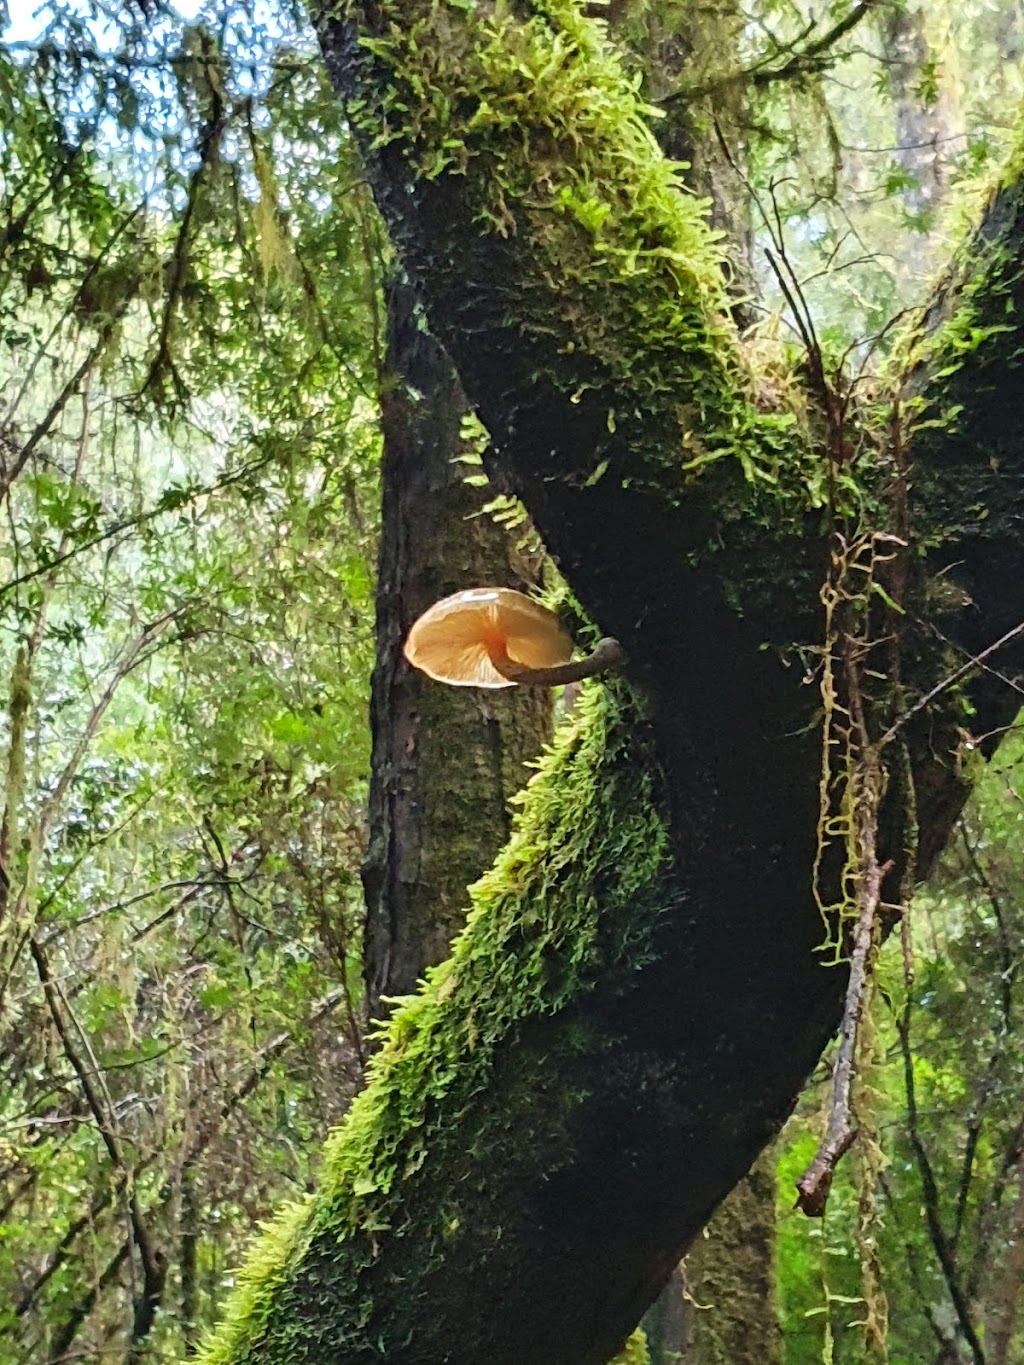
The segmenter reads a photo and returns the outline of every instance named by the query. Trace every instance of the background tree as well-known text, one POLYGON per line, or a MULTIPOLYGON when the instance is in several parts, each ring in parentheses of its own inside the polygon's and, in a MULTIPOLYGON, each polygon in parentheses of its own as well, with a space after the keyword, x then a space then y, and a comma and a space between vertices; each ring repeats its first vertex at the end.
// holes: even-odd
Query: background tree
POLYGON ((387 290, 387 354, 382 389, 382 526, 377 591, 377 656, 371 705, 374 745, 369 814, 370 845, 363 872, 367 903, 364 960, 369 1017, 381 1015, 381 998, 411 993, 428 966, 442 961, 464 918, 466 887, 488 867, 509 833, 508 801, 525 782, 527 762, 536 758, 551 732, 551 698, 544 690, 513 688, 492 691, 441 688, 408 666, 401 648, 414 620, 429 606, 459 589, 493 584, 525 590, 538 585, 540 553, 525 530, 511 536, 488 512, 476 442, 462 431, 471 416, 449 360, 427 329, 411 288, 394 279, 387 290))

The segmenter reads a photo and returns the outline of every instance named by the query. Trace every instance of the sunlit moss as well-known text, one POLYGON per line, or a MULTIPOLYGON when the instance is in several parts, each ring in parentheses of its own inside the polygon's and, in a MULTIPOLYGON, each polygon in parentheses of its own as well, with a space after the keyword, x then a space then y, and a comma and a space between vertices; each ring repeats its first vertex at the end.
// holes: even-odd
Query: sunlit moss
POLYGON ((608 1365, 650 1365, 650 1358, 646 1336, 643 1330, 638 1328, 630 1337, 623 1349, 608 1365))
MULTIPOLYGON (((386 156, 411 186, 441 184, 460 202, 432 242, 416 246, 430 261, 431 277, 467 325, 514 332, 541 388, 605 414, 608 434, 583 477, 652 482, 669 498, 686 498, 721 462, 736 465, 747 504, 770 504, 775 521, 825 507, 830 495, 827 464, 799 403, 793 411, 773 406, 751 378, 731 322, 720 238, 706 223, 706 204, 684 190, 680 166, 663 157, 651 130, 657 112, 645 104, 598 21, 583 17, 572 0, 550 0, 521 22, 506 5, 476 9, 426 0, 419 5, 385 4, 366 47, 373 59, 372 98, 352 106, 372 155, 386 156), (523 268, 514 281, 514 304, 500 317, 473 317, 474 307, 494 308, 472 281, 472 247, 486 241, 505 243, 523 268)), ((834 473, 831 496, 857 501, 856 481, 834 473)))

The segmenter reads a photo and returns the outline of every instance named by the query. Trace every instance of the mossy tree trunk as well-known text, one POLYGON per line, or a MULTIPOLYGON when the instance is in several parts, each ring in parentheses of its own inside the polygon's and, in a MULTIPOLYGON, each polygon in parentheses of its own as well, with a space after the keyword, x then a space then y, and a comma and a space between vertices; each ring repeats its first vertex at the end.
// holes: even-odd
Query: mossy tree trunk
POLYGON ((724 236, 728 261, 729 290, 740 326, 753 321, 747 305, 756 292, 753 258, 752 204, 747 169, 747 147, 751 120, 747 87, 737 75, 742 66, 741 39, 747 19, 739 0, 709 0, 698 8, 684 0, 634 0, 621 6, 611 5, 609 23, 612 36, 634 55, 643 73, 645 94, 662 113, 652 128, 666 156, 686 165, 685 187, 709 203, 708 222, 724 236))
POLYGON ((763 1154, 717 1210, 705 1233, 696 1239, 685 1264, 692 1293, 687 1303, 690 1332, 688 1350, 684 1355, 685 1365, 779 1365, 782 1359, 780 1331, 775 1309, 775 1265, 776 1189, 774 1153, 763 1154))
POLYGON ((816 953, 823 931, 810 874, 818 845, 821 751, 814 669, 825 636, 819 599, 830 551, 870 529, 906 532, 902 501, 910 462, 912 549, 892 583, 904 611, 874 618, 870 720, 884 724, 908 703, 881 817, 880 860, 895 864, 882 898, 895 901, 907 857, 926 872, 966 794, 958 755, 966 724, 988 735, 1015 714, 1019 635, 999 650, 997 671, 959 667, 1024 619, 1024 410, 1020 407, 1022 194, 1016 166, 992 196, 984 223, 925 316, 894 400, 862 413, 811 387, 782 410, 747 369, 730 322, 722 272, 699 210, 681 194, 600 31, 565 0, 488 9, 424 0, 391 0, 322 13, 321 43, 363 142, 373 189, 412 279, 492 437, 492 460, 522 497, 591 621, 623 642, 632 660, 625 679, 590 687, 533 784, 511 843, 477 889, 467 929, 421 994, 395 1014, 368 1087, 327 1149, 321 1191, 266 1233, 206 1359, 266 1365, 385 1360, 395 1365, 601 1365, 615 1352, 714 1209, 780 1125, 840 1014, 846 976, 816 953), (912 838, 904 769, 912 770, 919 832, 912 838))
POLYGON ((775 1257, 776 1246, 775 1157, 770 1151, 763 1155, 720 1205, 704 1232, 696 1239, 683 1265, 674 1273, 645 1318, 651 1365, 777 1365, 782 1361, 782 1340, 776 1313, 775 1257))
POLYGON ((382 520, 377 593, 377 656, 372 693, 373 766, 370 795, 370 844, 364 868, 367 908, 364 962, 369 1018, 384 1016, 395 997, 412 991, 429 966, 442 962, 465 918, 468 885, 484 872, 510 834, 509 802, 527 781, 527 763, 537 759, 552 733, 553 693, 545 689, 514 688, 490 691, 441 687, 404 662, 400 649, 411 624, 425 607, 461 587, 495 584, 527 591, 538 586, 542 561, 531 530, 506 531, 481 508, 485 498, 478 483, 468 483, 462 424, 469 407, 450 361, 426 328, 412 288, 395 277, 387 289, 387 354, 383 386, 382 520))

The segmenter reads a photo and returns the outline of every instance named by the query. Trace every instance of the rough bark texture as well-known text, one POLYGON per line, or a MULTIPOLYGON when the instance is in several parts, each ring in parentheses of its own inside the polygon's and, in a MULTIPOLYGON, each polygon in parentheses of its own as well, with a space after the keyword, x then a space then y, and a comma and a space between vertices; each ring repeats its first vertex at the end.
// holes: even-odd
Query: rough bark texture
POLYGON ((528 590, 535 585, 537 560, 515 552, 509 535, 480 510, 488 495, 467 484, 460 425, 468 406, 448 358, 426 329, 412 289, 395 281, 388 293, 388 384, 382 397, 384 447, 382 461, 383 509, 377 592, 377 658, 370 702, 373 745, 369 817, 370 842, 363 875, 367 907, 364 960, 369 1018, 379 1018, 382 998, 410 994, 427 966, 442 961, 465 917, 467 885, 487 867, 510 833, 509 800, 525 783, 527 761, 536 758, 551 732, 551 694, 531 689, 482 690, 441 687, 408 666, 401 649, 413 620, 432 603, 461 588, 491 584, 528 590))
POLYGON ((687 1277, 692 1287, 692 1302, 687 1304, 690 1330, 687 1349, 683 1355, 686 1365, 779 1365, 782 1359, 781 1335, 775 1313, 774 1248, 775 1244, 776 1196, 774 1153, 759 1160, 718 1209, 705 1234, 697 1238, 686 1261, 687 1277))
POLYGON ((774 1151, 768 1150, 727 1196, 644 1318, 651 1365, 780 1365, 783 1357, 781 1332, 776 1314, 775 1254, 776 1246, 776 1188, 774 1151))
POLYGON ((746 19, 738 0, 712 0, 701 5, 699 22, 695 22, 691 4, 641 1, 637 4, 611 5, 610 32, 635 51, 645 76, 645 88, 653 104, 660 107, 663 115, 653 127, 665 155, 686 165, 686 188, 709 203, 709 224, 724 235, 731 293, 739 302, 735 318, 741 326, 754 321, 746 305, 755 293, 750 190, 745 178, 748 111, 746 86, 735 74, 740 68, 740 42, 746 19), (705 92, 690 100, 675 97, 682 88, 705 92))
MULTIPOLYGON (((322 1190, 267 1233, 207 1360, 270 1364, 386 1360, 395 1365, 600 1365, 616 1350, 702 1225, 781 1123, 840 1013, 845 973, 821 964, 822 924, 811 893, 821 760, 816 697, 792 644, 820 645, 819 593, 828 527, 824 419, 774 411, 746 375, 729 327, 721 274, 698 211, 678 191, 598 30, 563 0, 522 13, 394 0, 321 20, 327 60, 363 138, 375 193, 417 288, 495 442, 494 458, 528 506, 590 619, 625 644, 633 664, 625 681, 591 687, 531 789, 513 842, 478 888, 467 930, 422 994, 396 1014, 366 1090, 327 1152, 322 1190)), ((1020 187, 1013 169, 970 250, 924 322, 912 384, 921 398, 906 449, 913 465, 915 550, 907 570, 900 696, 879 688, 882 713, 938 684, 957 661, 1024 617, 1024 437, 1016 322, 1022 315, 1020 187), (941 618, 927 581, 969 585, 970 597, 946 587, 941 618)), ((960 689, 944 689, 905 726, 921 824, 918 868, 927 869, 965 795, 955 756, 969 701, 977 732, 1007 722, 1017 703, 1006 683, 983 671, 960 689)), ((900 483, 899 468, 872 442, 834 441, 835 475, 868 491, 844 529, 885 512, 870 494, 900 483)), ((896 779, 883 812, 882 857, 906 858, 907 806, 896 779)), ((1006 650, 999 671, 1017 669, 1021 653, 1006 650)))
MULTIPOLYGON (((702 5, 698 24, 688 4, 642 3, 610 7, 609 32, 636 53, 645 77, 645 90, 664 115, 653 125, 659 144, 667 156, 686 165, 686 188, 709 203, 708 223, 724 237, 733 318, 741 328, 754 321, 748 304, 756 294, 749 182, 745 177, 747 128, 750 120, 746 84, 730 77, 741 67, 740 45, 745 19, 737 0, 720 0, 702 5), (693 101, 672 97, 683 88, 710 92, 693 101)), ((716 1211, 683 1268, 677 1269, 644 1318, 652 1365, 673 1365, 684 1358, 695 1365, 709 1365, 720 1360, 771 1365, 777 1356, 779 1337, 774 1298, 774 1193, 769 1189, 763 1216, 756 1217, 749 1242, 737 1237, 737 1219, 754 1212, 750 1195, 752 1172, 716 1211), (723 1283, 737 1284, 737 1333, 730 1332, 733 1310, 720 1296, 723 1283), (693 1306, 713 1302, 714 1306, 706 1316, 693 1306), (715 1352, 723 1341, 724 1356, 715 1352)))

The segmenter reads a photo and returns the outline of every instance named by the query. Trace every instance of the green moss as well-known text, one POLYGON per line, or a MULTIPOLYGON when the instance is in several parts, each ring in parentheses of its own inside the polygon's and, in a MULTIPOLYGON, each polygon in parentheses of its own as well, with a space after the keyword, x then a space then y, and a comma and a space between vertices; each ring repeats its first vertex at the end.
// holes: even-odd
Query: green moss
POLYGON ((687 1278, 695 1304, 692 1320, 692 1358, 701 1365, 731 1365, 744 1361, 756 1361, 758 1365, 778 1365, 782 1358, 780 1333, 776 1317, 775 1254, 776 1190, 774 1153, 763 1154, 746 1178, 730 1194, 716 1212, 702 1238, 698 1238, 686 1260, 687 1278))
POLYGON ((1018 338, 1019 320, 1024 309, 1024 265, 1021 258, 1024 235, 1024 136, 988 203, 981 227, 966 241, 922 313, 899 359, 908 375, 902 402, 914 467, 915 500, 921 508, 920 524, 941 529, 929 533, 924 546, 975 538, 1004 548, 1015 540, 1024 504, 1021 493, 1021 420, 1017 395, 1024 358, 1018 338))
POLYGON ((668 854, 666 829, 658 812, 647 742, 623 683, 606 689, 590 686, 527 789, 512 842, 472 892, 473 911, 448 963, 430 971, 422 993, 405 1001, 391 1019, 368 1085, 327 1147, 321 1191, 274 1222, 254 1248, 220 1330, 202 1358, 209 1365, 246 1361, 289 1362, 319 1360, 343 1346, 346 1360, 381 1359, 402 1332, 402 1281, 414 1285, 450 1256, 487 1254, 465 1240, 477 1236, 476 1200, 494 1198, 494 1177, 513 1183, 531 1168, 552 1171, 572 1158, 566 1120, 582 1096, 573 1061, 594 1042, 586 1016, 577 1009, 599 980, 614 993, 630 990, 636 972, 651 955, 651 935, 663 911, 668 854), (390 1248, 386 1275, 377 1272, 377 1238, 387 1232, 390 1248), (547 1021, 542 1047, 531 1044, 531 1030, 547 1021))
MULTIPOLYGON (((468 240, 504 242, 524 267, 505 292, 515 301, 507 315, 483 321, 518 330, 539 387, 604 415, 609 438, 591 451, 591 464, 568 477, 656 485, 662 495, 683 499, 722 461, 735 464, 741 480, 722 495, 771 505, 771 524, 778 525, 780 503, 795 516, 828 502, 828 470, 820 446, 792 411, 766 411, 744 364, 730 319, 719 237, 706 222, 706 204, 684 191, 679 166, 663 157, 650 128, 658 112, 645 105, 608 41, 603 23, 582 17, 573 0, 545 0, 523 23, 506 4, 474 10, 454 1, 423 0, 417 5, 384 3, 374 38, 364 40, 375 60, 372 103, 356 107, 367 136, 392 169, 401 160, 408 185, 434 184, 459 202, 446 223, 450 239, 429 244, 432 280, 444 254, 463 273, 441 285, 461 324, 469 324, 464 290, 478 292, 479 284, 468 278, 468 240)), ((844 473, 839 495, 856 486, 844 473)))
POLYGON ((638 1328, 630 1337, 622 1351, 611 1361, 608 1365, 651 1365, 646 1336, 643 1330, 638 1328))

